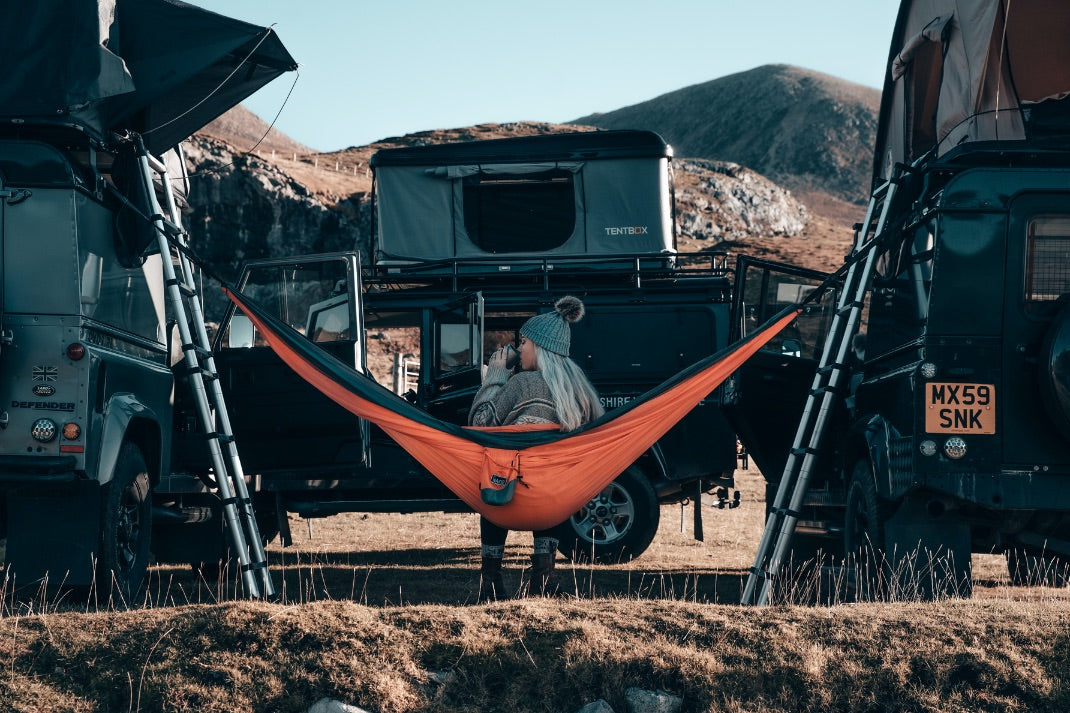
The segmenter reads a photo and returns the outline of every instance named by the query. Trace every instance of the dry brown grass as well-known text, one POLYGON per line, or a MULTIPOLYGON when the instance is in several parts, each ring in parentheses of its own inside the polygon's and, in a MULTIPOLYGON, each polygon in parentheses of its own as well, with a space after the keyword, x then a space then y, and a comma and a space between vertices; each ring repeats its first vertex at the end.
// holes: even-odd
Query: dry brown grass
MULTIPOLYGON (((802 607, 742 608, 736 605, 764 523, 763 482, 757 471, 739 471, 742 507, 728 512, 705 507, 705 543, 691 539, 691 507, 665 506, 654 546, 636 562, 615 567, 559 565, 576 596, 553 600, 529 599, 474 606, 478 544, 474 515, 418 514, 353 514, 310 522, 293 517, 294 548, 268 548, 283 603, 246 602, 232 597, 232 582, 199 582, 184 568, 155 566, 147 597, 134 607, 23 595, 6 589, 0 613, 0 709, 16 711, 300 711, 326 695, 379 711, 571 711, 601 697, 623 712, 623 691, 630 686, 667 690, 683 697, 687 711, 1005 711, 1063 711, 1070 705, 1070 597, 1065 589, 1011 587, 1000 557, 976 557, 975 600, 802 607)), ((519 584, 531 536, 511 535, 506 584, 519 584)))

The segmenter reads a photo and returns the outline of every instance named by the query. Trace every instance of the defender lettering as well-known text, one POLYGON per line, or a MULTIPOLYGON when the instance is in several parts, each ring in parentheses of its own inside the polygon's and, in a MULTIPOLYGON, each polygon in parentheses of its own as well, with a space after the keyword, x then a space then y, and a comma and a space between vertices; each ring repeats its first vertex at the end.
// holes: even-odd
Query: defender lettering
POLYGON ((42 410, 67 411, 73 411, 75 406, 74 402, 39 402, 21 401, 13 400, 10 405, 11 408, 33 409, 42 410))

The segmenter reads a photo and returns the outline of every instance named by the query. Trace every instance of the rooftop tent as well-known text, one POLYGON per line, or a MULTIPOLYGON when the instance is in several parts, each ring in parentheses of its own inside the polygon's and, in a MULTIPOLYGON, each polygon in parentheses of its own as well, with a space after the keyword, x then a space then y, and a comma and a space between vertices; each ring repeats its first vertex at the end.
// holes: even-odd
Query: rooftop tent
POLYGON ((662 255, 674 253, 670 172, 671 149, 658 134, 644 131, 609 131, 543 135, 382 150, 371 157, 376 183, 375 221, 376 263, 383 266, 458 260, 463 261, 562 258, 605 257, 631 254, 662 255))
POLYGON ((141 133, 149 150, 160 155, 285 71, 297 69, 294 61, 272 30, 225 17, 176 0, 0 0, 0 61, 6 69, 0 81, 0 122, 10 118, 72 121, 99 134, 129 129, 141 133))
POLYGON ((1063 100, 1070 92, 1070 5, 1063 0, 903 0, 891 42, 880 115, 874 166, 874 184, 888 178, 895 162, 910 163, 932 150, 937 157, 964 143, 982 141, 1043 141, 1050 136, 1070 136, 1070 100, 1063 100))

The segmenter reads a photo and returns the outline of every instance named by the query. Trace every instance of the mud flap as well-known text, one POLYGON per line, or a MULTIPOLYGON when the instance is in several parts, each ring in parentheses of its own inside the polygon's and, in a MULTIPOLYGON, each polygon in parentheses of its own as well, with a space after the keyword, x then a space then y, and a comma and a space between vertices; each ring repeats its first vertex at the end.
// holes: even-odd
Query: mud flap
POLYGON ((951 597, 969 597, 972 591, 971 568, 971 537, 968 525, 941 507, 933 506, 930 497, 908 497, 885 524, 885 550, 889 559, 891 583, 895 590, 892 594, 895 599, 918 600, 951 597))
POLYGON ((702 513, 703 482, 700 478, 696 483, 695 504, 693 518, 693 534, 696 541, 704 541, 702 513))
POLYGON ((93 584, 98 549, 100 520, 100 488, 96 482, 81 482, 71 486, 66 486, 56 492, 39 491, 13 492, 7 498, 8 538, 6 557, 9 578, 13 578, 15 587, 38 586, 46 580, 49 586, 69 585, 82 586, 93 584))

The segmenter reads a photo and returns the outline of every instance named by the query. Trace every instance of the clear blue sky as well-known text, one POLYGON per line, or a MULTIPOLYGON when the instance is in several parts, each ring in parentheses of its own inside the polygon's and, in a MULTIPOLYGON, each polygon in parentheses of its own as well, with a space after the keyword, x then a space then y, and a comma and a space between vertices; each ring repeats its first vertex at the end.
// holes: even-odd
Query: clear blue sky
MULTIPOLYGON (((561 122, 638 103, 671 91, 770 63, 794 64, 879 89, 899 2, 892 0, 547 0, 537 3, 494 0, 188 0, 204 8, 253 23, 273 26, 300 66, 298 81, 275 126, 296 140, 320 151, 331 151, 416 131, 520 120, 561 122)), ((270 123, 294 80, 286 74, 245 102, 247 107, 270 123)))

